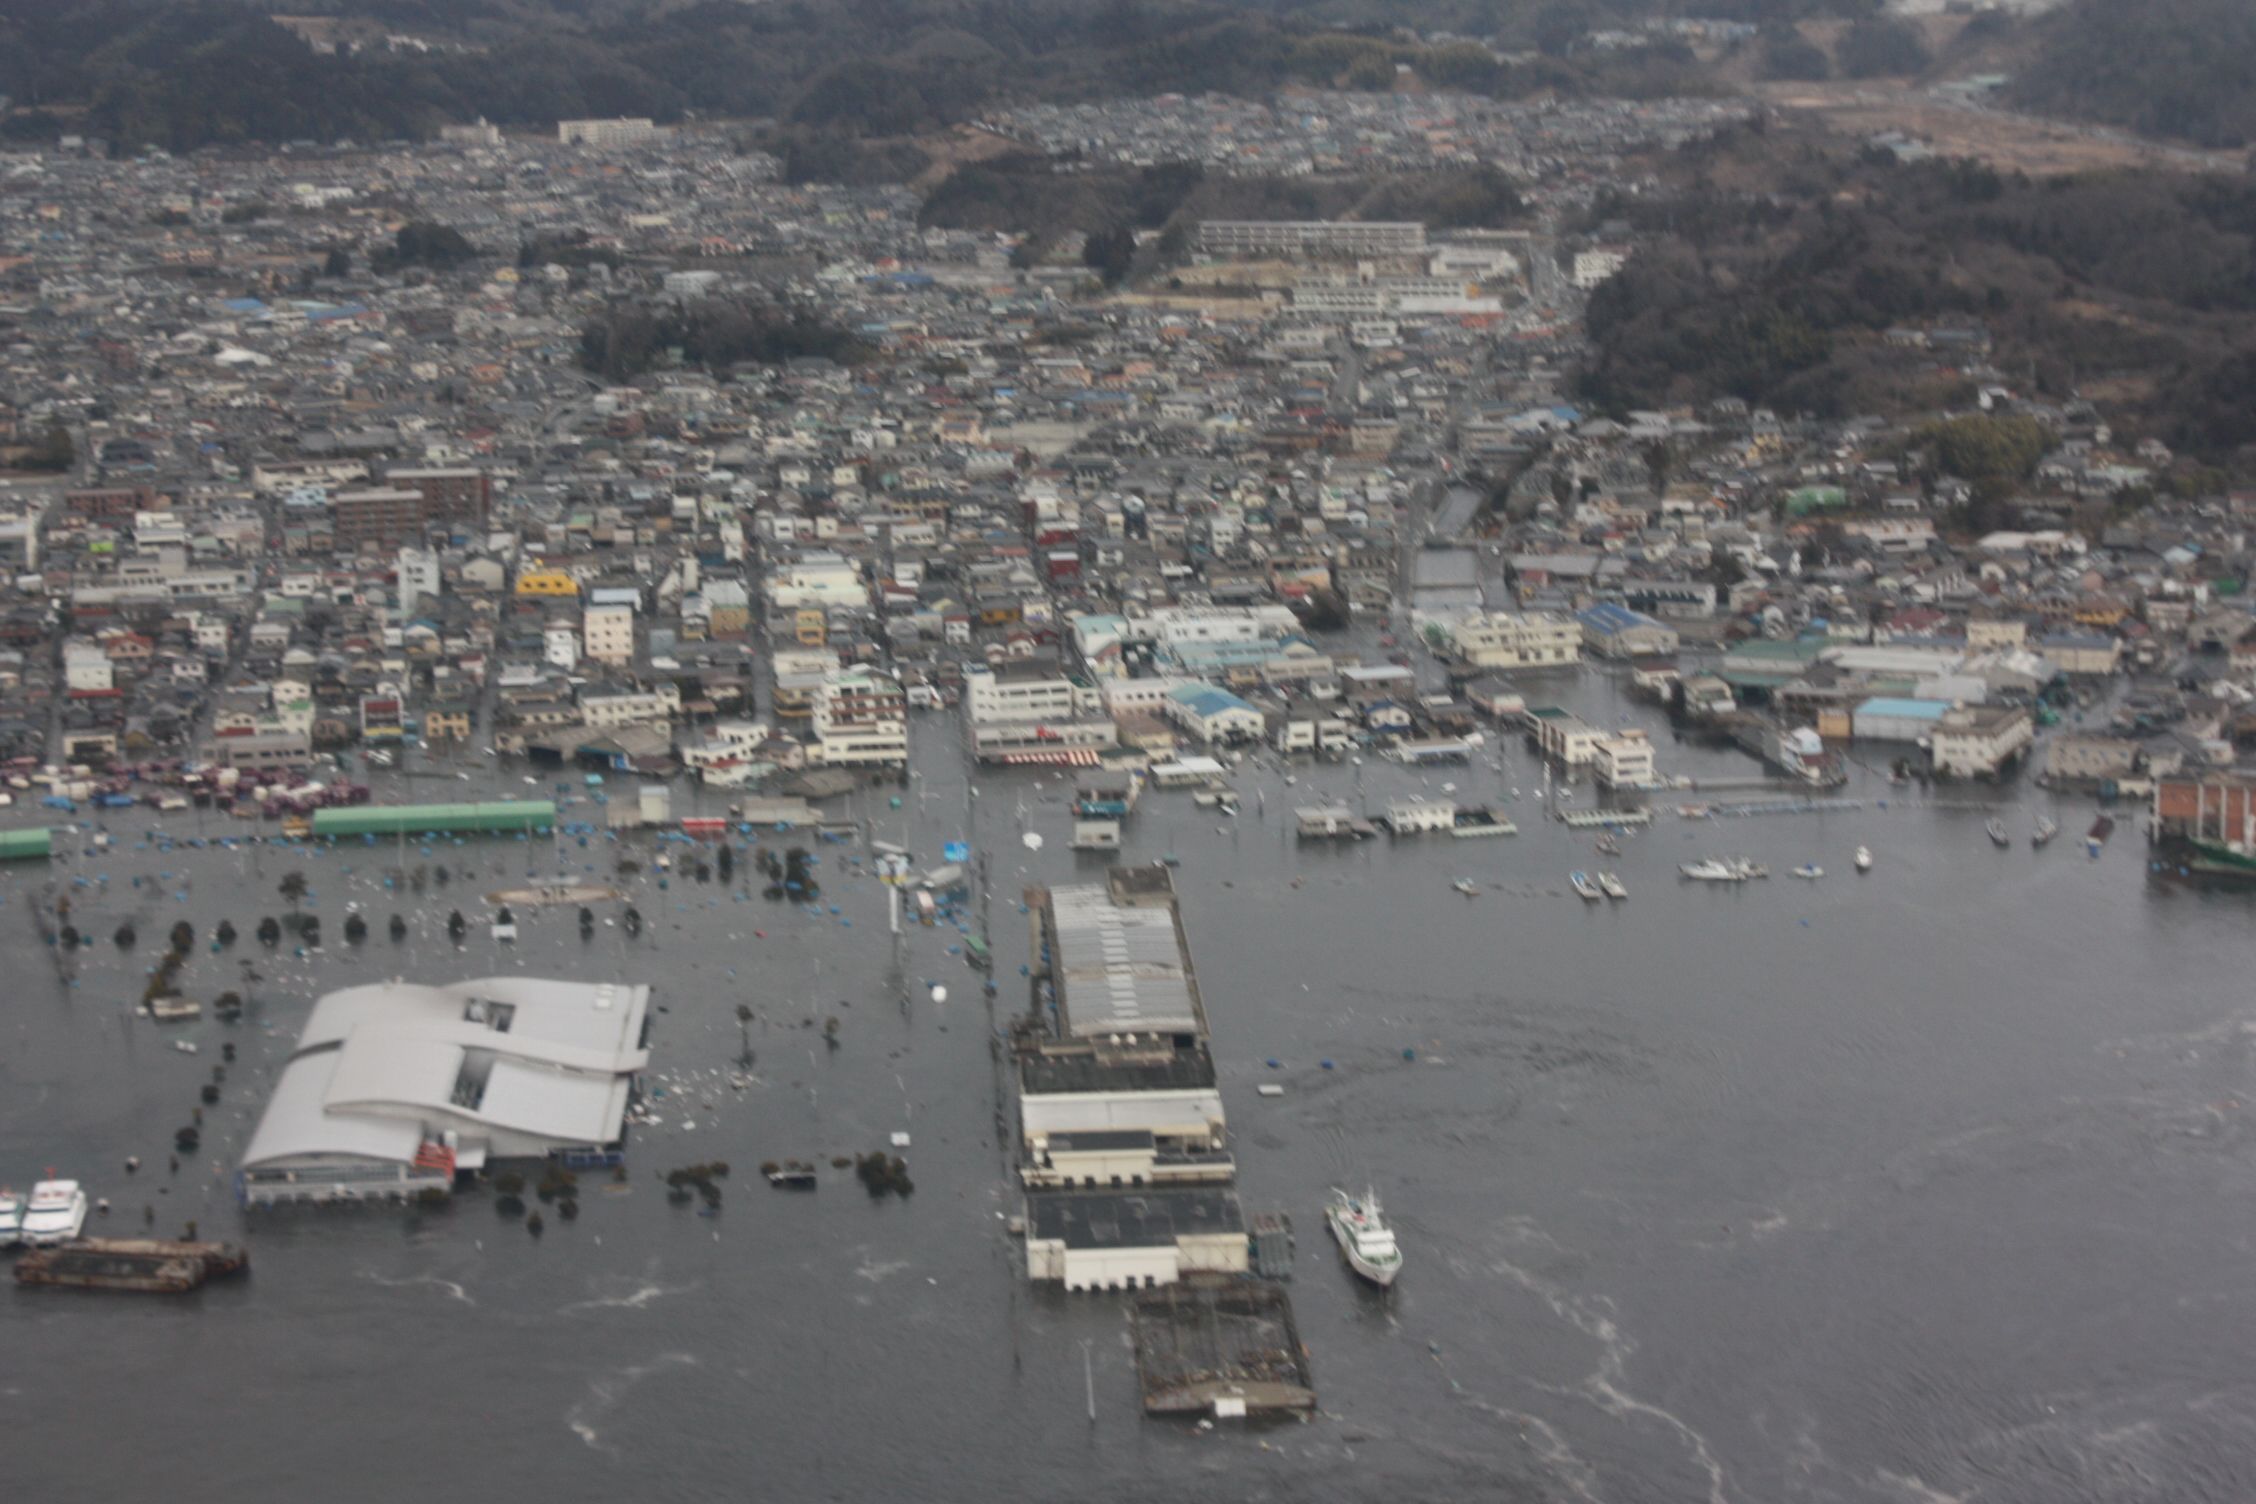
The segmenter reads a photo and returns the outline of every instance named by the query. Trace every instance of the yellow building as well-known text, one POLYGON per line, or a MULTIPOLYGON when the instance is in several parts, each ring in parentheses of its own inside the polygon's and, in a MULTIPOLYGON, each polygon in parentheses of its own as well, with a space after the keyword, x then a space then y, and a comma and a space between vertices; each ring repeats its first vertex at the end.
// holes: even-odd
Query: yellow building
POLYGON ((520 573, 514 591, 520 596, 565 597, 576 596, 579 592, 578 582, 573 576, 560 570, 548 569, 530 569, 520 573))
POLYGON ((819 607, 802 607, 795 613, 794 630, 795 639, 801 646, 820 647, 827 644, 827 613, 819 607))

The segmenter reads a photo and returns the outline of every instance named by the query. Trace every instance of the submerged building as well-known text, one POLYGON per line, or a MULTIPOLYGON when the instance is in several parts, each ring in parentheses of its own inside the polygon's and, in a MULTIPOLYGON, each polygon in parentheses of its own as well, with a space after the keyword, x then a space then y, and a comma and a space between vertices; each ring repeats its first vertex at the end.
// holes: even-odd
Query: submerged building
POLYGON ((648 1062, 649 988, 644 985, 491 977, 439 986, 393 981, 340 990, 318 999, 246 1151, 238 1184, 247 1206, 294 1200, 338 1201, 394 1199, 450 1188, 457 1171, 476 1170, 492 1159, 561 1158, 575 1164, 616 1160, 637 1075, 648 1062))
POLYGON ((1028 1275, 1073 1290, 1121 1290, 1169 1285, 1189 1275, 1244 1275, 1250 1265, 1246 1222, 1233 1187, 1235 1166, 1208 1040, 1207 1021, 1168 868, 1153 866, 1113 868, 1104 883, 1062 887, 1030 893, 1037 953, 1045 961, 1032 977, 1037 1015, 1020 1031, 1017 1061, 1028 1275))

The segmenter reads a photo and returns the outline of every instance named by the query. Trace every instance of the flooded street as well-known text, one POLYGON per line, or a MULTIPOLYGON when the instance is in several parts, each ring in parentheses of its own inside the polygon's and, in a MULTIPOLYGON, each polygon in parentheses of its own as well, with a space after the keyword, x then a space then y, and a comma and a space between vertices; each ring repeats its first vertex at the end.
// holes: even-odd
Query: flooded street
MULTIPOLYGON (((1857 771, 1843 812, 1686 822, 1669 795, 1616 859, 1541 813, 1542 771, 1515 737, 1495 767, 1246 766, 1236 818, 1151 790, 1127 825, 1123 860, 1173 859, 1249 1210, 1286 1209, 1300 1234, 1294 1298, 1322 1406, 1314 1423, 1205 1432, 1141 1418, 1119 1300, 1030 1289, 1018 1267, 996 1031, 1025 1001, 1023 887, 1095 876, 1104 860, 1070 852, 1069 775, 966 771, 956 721, 923 718, 910 788, 853 794, 846 812, 933 864, 943 840, 968 839, 986 859, 996 995, 986 1000, 955 927, 909 928, 895 951, 865 845, 759 832, 820 856, 818 905, 780 904, 685 872, 656 873, 650 836, 159 851, 132 810, 104 853, 59 837, 57 861, 0 872, 0 933, 14 980, 0 1027, 0 1176, 21 1185, 50 1164, 112 1201, 107 1230, 180 1227, 251 1244, 251 1279, 171 1301, 0 1291, 9 1355, 0 1401, 23 1497, 123 1498, 155 1476, 179 1500, 322 1497, 934 1499, 2237 1500, 2256 1494, 2256 1406, 2246 1274, 2256 1193, 2246 901, 2150 884, 2135 817, 2096 861, 2082 851, 2085 805, 2059 806, 2064 839, 2032 852, 2025 833, 2050 798, 2028 785, 1921 793, 1857 771), (503 972, 648 982, 656 987, 652 1099, 622 1182, 584 1175, 580 1216, 533 1237, 475 1192, 438 1211, 236 1210, 234 1164, 315 994, 391 975, 441 982, 503 972), (1443 790, 1508 803, 1517 838, 1297 845, 1293 806, 1443 790), (1407 1258, 1390 1298, 1362 1289, 1334 1259, 1318 1211, 1327 1185, 1379 1186, 1407 1258), (579 936, 571 908, 520 909, 514 946, 487 937, 485 891, 564 876, 619 882, 647 925, 579 936), (244 1022, 153 1025, 131 1009, 177 918, 196 926, 187 993, 247 992, 244 1022), (305 874, 326 947, 303 957, 252 938, 289 872, 305 874), (915 1195, 876 1202, 831 1161, 909 1133, 915 1195), (168 1173, 167 1150, 230 1039, 239 1047, 197 1158, 168 1173), (51 882, 95 941, 61 974, 30 913, 51 882), (718 1213, 667 1204, 659 1174, 713 1158, 734 1166, 718 1213), (1681 882, 1679 862, 1743 854, 1777 875, 1742 887, 1681 882), (771 1191, 753 1167, 796 1156, 825 1164, 815 1195, 771 1191), (1567 872, 1618 870, 1628 901, 1585 905, 1567 872), (732 1086, 740 1001, 753 1005, 751 1072, 732 1086), (387 887, 388 873, 443 865, 447 886, 387 887), (2000 800, 2016 844, 1993 848, 1982 825, 2000 800), (1092 1343, 1097 1421, 1084 1414, 1083 1341, 1092 1343), (350 905, 370 919, 364 944, 341 938, 350 905), (242 937, 217 955, 207 937, 225 917, 242 937)), ((1746 777, 1746 758, 1674 745, 1659 717, 1593 673, 1557 693, 1588 716, 1655 727, 1664 772, 1746 777)), ((379 802, 467 797, 468 783, 389 778, 379 802)), ((203 814, 167 828, 212 842, 255 827, 203 814)), ((531 796, 514 773, 478 772, 482 796, 531 796)), ((725 797, 675 789, 675 813, 720 812, 725 797)))

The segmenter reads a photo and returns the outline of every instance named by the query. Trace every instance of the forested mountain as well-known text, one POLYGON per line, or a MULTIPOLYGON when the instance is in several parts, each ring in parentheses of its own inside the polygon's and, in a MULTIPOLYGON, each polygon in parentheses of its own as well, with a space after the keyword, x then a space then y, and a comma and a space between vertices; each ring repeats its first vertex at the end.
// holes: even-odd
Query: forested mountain
POLYGON ((1273 0, 538 0, 293 0, 287 27, 247 0, 0 0, 0 86, 18 109, 8 128, 20 137, 50 134, 62 120, 120 143, 184 149, 226 141, 413 137, 480 116, 508 125, 605 115, 766 117, 884 137, 964 120, 998 103, 1178 91, 1265 93, 1285 83, 1391 89, 1402 65, 1431 85, 1507 97, 1545 90, 1635 97, 1712 88, 1686 48, 1663 37, 1643 48, 1580 49, 1588 29, 1674 13, 1772 19, 1867 12, 1872 0, 1273 0), (1504 64, 1486 45, 1421 45, 1405 27, 1492 39, 1522 60, 1504 64))
POLYGON ((2113 123, 2144 132, 2181 137, 2212 147, 2240 148, 2256 142, 2256 5, 2247 0, 2073 0, 2037 24, 2037 51, 2011 85, 2018 104, 2041 113, 2113 123))
POLYGON ((2256 442, 2249 373, 2256 370, 2256 186, 2211 177, 2122 173, 2030 180, 1959 161, 1901 165, 1885 154, 1748 129, 1687 150, 1674 168, 1673 190, 1601 204, 1593 218, 1625 220, 1642 232, 1640 251, 1590 302, 1586 396, 1612 409, 1662 405, 1723 395, 1828 415, 1919 408, 1966 397, 1948 363, 1891 345, 1889 328, 1952 326, 1983 331, 1996 343, 1990 361, 2018 385, 2055 396, 2105 389, 2114 409, 2181 447, 2214 455, 2256 442), (1718 191, 1715 182, 1763 180, 1764 191, 1718 191))

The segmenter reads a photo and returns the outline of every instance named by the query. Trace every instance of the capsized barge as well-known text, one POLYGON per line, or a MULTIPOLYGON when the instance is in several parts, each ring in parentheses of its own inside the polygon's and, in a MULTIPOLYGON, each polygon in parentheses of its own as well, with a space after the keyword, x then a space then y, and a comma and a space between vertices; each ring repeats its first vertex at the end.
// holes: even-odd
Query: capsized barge
POLYGON ((239 1246, 222 1243, 176 1240, 95 1238, 34 1250, 19 1258, 14 1270, 19 1285, 155 1293, 185 1293, 199 1288, 210 1279, 240 1274, 248 1269, 248 1253, 239 1246))

